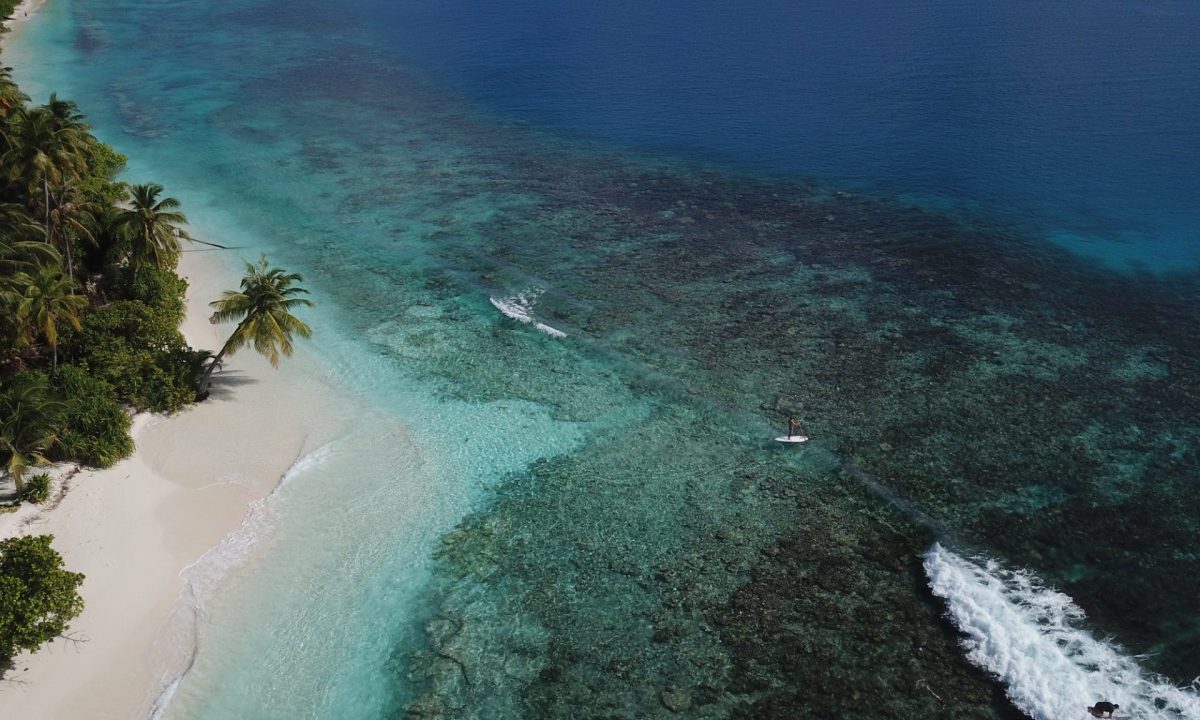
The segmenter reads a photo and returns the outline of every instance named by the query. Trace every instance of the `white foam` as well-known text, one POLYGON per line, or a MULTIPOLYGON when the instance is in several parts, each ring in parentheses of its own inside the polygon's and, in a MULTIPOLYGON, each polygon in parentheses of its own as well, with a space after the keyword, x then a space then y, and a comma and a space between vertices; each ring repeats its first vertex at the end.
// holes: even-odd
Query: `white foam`
POLYGON ((540 296, 544 293, 543 289, 534 287, 528 289, 517 295, 506 298, 499 299, 493 296, 489 298, 491 304, 507 317, 522 323, 531 324, 539 331, 556 338, 564 338, 568 335, 560 330, 535 320, 532 313, 532 308, 540 296))
POLYGON ((181 683, 194 664, 198 643, 196 635, 198 620, 203 613, 204 604, 214 593, 222 580, 249 557, 252 550, 274 527, 274 505, 280 491, 297 477, 323 464, 332 453, 335 444, 331 442, 297 458, 283 474, 270 494, 251 503, 239 527, 197 560, 183 569, 180 574, 184 581, 184 587, 173 613, 174 623, 178 623, 176 631, 167 635, 168 638, 183 638, 188 645, 182 669, 175 672, 174 677, 164 676, 162 689, 153 704, 149 720, 160 720, 170 704, 181 683))
POLYGON ((964 635, 961 641, 969 660, 1006 684, 1008 697, 1018 708, 1036 720, 1072 720, 1087 716, 1085 708, 1102 699, 1119 704, 1121 715, 1147 719, 1200 720, 1200 689, 1196 684, 1182 688, 1139 667, 1136 657, 1125 654, 1114 643, 1096 638, 1080 624, 1086 614, 1069 596, 1043 585, 1033 574, 1004 569, 995 561, 982 558, 965 559, 935 543, 925 554, 924 567, 933 593, 947 602, 948 616, 964 635))

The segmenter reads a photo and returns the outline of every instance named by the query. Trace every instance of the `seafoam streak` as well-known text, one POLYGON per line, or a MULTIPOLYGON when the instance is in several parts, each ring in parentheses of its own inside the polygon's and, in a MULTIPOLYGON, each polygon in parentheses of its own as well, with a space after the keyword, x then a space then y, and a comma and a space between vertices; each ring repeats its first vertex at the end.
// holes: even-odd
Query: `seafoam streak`
POLYGON ((532 314, 532 308, 534 304, 544 291, 540 288, 531 288, 521 293, 511 297, 500 299, 493 296, 489 298, 491 304, 507 317, 522 323, 533 324, 536 329, 553 337, 562 338, 568 336, 565 332, 535 320, 532 314))
POLYGON ((961 641, 969 660, 1004 682, 1013 704, 1036 720, 1073 720, 1085 715, 1084 709, 1102 698, 1120 704, 1122 714, 1145 719, 1200 720, 1200 693, 1196 686, 1181 688, 1140 668, 1136 658, 1122 653, 1119 647, 1079 627, 1085 615, 1069 596, 1043 585, 1036 577, 1025 571, 1004 569, 996 561, 983 558, 966 559, 935 543, 925 554, 924 567, 933 593, 946 600, 949 617, 964 635, 961 641))

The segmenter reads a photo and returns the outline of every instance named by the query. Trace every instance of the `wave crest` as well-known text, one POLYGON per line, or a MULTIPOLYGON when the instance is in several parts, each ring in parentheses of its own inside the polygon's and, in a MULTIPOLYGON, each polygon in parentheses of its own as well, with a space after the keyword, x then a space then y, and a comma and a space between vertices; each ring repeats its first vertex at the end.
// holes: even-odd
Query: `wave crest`
POLYGON ((543 293, 545 289, 534 287, 526 290, 514 296, 500 299, 493 296, 489 298, 491 304, 507 317, 522 323, 534 325, 535 329, 553 337, 560 338, 568 337, 566 333, 536 320, 532 314, 532 308, 543 293))
POLYGON ((1195 685, 1182 688, 1140 667, 1135 656, 1125 655, 1117 645, 1095 637, 1080 625, 1086 613, 1065 594, 1048 587, 1028 571, 1003 569, 996 561, 984 558, 963 558, 935 543, 925 554, 924 567, 932 593, 946 601, 948 616, 964 636, 961 641, 969 661, 1004 682, 1009 699, 1021 710, 1036 720, 1071 720, 1085 716, 1085 708, 1102 699, 1120 704, 1122 714, 1144 719, 1200 720, 1200 693, 1195 685))

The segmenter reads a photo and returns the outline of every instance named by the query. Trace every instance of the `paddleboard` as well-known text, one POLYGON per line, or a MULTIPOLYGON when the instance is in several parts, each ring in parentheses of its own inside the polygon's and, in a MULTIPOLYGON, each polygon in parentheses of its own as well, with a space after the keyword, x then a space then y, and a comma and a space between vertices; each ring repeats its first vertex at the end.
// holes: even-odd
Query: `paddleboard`
POLYGON ((785 443, 803 443, 809 440, 808 436, 796 435, 791 436, 781 436, 774 439, 778 442, 785 443))

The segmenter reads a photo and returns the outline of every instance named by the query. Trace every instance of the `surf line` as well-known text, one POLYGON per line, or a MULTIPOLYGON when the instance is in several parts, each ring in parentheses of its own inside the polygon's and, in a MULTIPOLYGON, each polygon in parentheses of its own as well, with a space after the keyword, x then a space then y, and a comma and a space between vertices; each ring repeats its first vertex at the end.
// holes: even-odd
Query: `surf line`
POLYGON ((1200 677, 1188 687, 1178 687, 1164 677, 1145 672, 1135 657, 1124 653, 1116 644, 1098 639, 1082 626, 1086 613, 1065 594, 1045 585, 1029 571, 1004 569, 997 561, 981 557, 964 558, 935 543, 925 554, 923 563, 932 593, 946 601, 948 617, 961 633, 960 643, 969 661, 1005 685, 1007 697, 1017 708, 1036 720, 1067 720, 1084 716, 1085 709, 1100 699, 1119 703, 1121 715, 1148 720, 1200 720, 1200 677))

